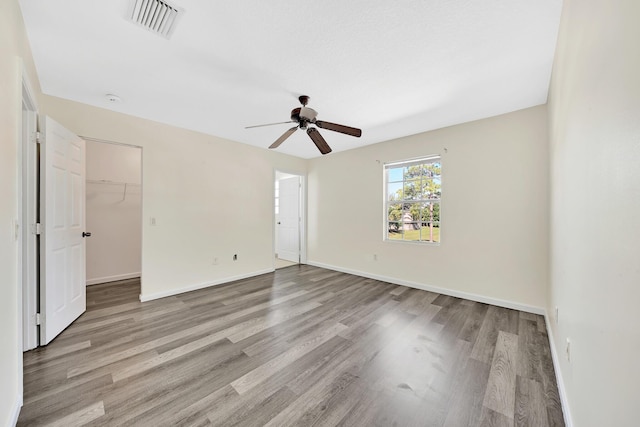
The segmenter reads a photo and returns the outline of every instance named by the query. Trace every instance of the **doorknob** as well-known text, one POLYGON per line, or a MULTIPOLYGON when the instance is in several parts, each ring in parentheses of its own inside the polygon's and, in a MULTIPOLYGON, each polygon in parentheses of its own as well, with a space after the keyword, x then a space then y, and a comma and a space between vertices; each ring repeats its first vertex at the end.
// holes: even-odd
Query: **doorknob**
POLYGON ((278 221, 277 224, 280 225, 282 223, 278 221))
POLYGON ((83 232, 82 235, 83 238, 87 237, 91 237, 91 232, 83 232))

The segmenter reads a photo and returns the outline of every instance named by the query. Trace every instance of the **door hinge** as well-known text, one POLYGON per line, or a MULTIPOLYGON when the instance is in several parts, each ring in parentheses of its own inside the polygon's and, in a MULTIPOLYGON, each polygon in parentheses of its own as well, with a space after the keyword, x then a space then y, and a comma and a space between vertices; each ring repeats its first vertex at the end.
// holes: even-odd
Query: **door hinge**
POLYGON ((42 141, 41 133, 38 131, 36 132, 35 133, 35 142, 37 143, 41 143, 42 141))
POLYGON ((36 325, 38 326, 41 325, 41 315, 40 313, 36 313, 35 317, 36 321, 36 325))
POLYGON ((42 232, 42 227, 41 223, 35 223, 34 226, 33 230, 33 234, 38 235, 40 235, 42 232))

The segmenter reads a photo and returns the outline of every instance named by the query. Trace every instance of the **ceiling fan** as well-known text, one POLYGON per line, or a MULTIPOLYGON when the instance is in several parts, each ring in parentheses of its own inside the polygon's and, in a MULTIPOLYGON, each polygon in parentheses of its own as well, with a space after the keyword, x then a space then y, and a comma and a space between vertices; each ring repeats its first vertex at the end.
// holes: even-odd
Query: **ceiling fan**
POLYGON ((299 128, 306 131, 309 136, 319 150, 324 155, 332 151, 328 144, 316 128, 308 125, 314 125, 320 128, 329 130, 357 137, 360 137, 362 133, 361 129, 351 127, 324 121, 316 120, 317 112, 311 108, 307 107, 309 96, 303 95, 298 98, 303 107, 294 108, 291 112, 291 121, 251 126, 246 127, 245 129, 281 124, 290 123, 297 123, 297 125, 289 129, 283 134, 272 144, 267 148, 272 149, 276 148, 280 145, 299 128))

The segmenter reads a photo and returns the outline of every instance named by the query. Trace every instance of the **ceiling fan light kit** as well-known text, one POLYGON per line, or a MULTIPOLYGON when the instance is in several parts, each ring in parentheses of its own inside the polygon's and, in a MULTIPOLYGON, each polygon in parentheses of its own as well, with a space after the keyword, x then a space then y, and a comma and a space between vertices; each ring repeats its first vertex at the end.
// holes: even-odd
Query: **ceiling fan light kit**
POLYGON ((259 125, 249 126, 245 129, 289 123, 297 123, 297 125, 286 131, 275 142, 269 146, 270 150, 276 148, 280 145, 299 128, 305 130, 320 152, 324 155, 330 153, 332 150, 325 140, 315 127, 307 126, 311 124, 321 128, 345 134, 356 137, 360 137, 362 133, 361 129, 351 127, 324 121, 320 121, 316 119, 318 112, 307 106, 309 100, 309 96, 303 95, 298 98, 303 107, 294 108, 291 112, 291 121, 259 125))

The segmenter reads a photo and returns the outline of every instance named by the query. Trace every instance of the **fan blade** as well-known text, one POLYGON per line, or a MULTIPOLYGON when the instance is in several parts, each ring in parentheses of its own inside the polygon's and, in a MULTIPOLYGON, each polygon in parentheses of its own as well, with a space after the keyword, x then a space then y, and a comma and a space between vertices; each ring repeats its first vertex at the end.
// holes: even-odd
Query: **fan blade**
POLYGON ((282 122, 266 124, 258 125, 256 125, 245 127, 245 129, 255 128, 269 126, 288 123, 292 123, 296 122, 292 120, 290 121, 282 122))
POLYGON ((324 121, 320 121, 316 120, 315 123, 318 127, 345 134, 357 137, 360 137, 362 133, 361 129, 351 127, 333 123, 324 121))
POLYGON ((308 128, 307 133, 319 150, 323 155, 330 153, 332 150, 318 131, 314 128, 308 128))
POLYGON ((271 145, 267 148, 271 149, 276 148, 283 142, 293 133, 299 128, 296 126, 288 130, 281 136, 271 145))

